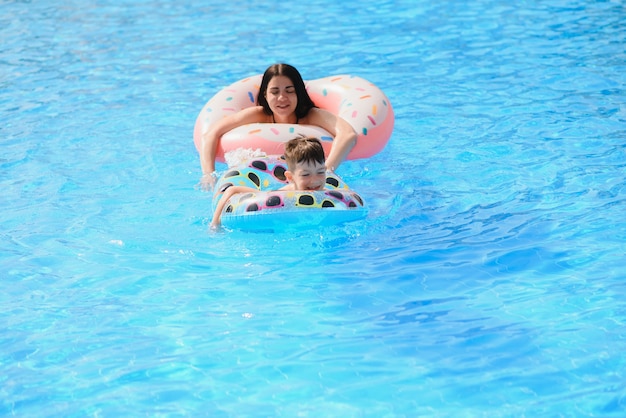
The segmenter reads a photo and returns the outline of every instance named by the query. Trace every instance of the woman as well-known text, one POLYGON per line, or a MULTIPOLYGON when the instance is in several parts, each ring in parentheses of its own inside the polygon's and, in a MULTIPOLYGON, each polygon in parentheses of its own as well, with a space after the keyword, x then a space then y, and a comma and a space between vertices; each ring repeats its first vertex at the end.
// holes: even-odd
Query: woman
POLYGON ((334 171, 345 158, 356 142, 357 135, 352 126, 343 119, 326 110, 317 108, 307 93, 303 79, 297 69, 287 64, 274 64, 267 69, 263 76, 257 100, 257 106, 246 108, 233 115, 224 118, 212 125, 203 137, 201 155, 201 163, 203 174, 201 184, 212 183, 213 178, 212 174, 215 170, 215 159, 220 138, 227 132, 239 126, 254 123, 281 123, 314 125, 322 128, 329 132, 334 138, 330 152, 326 162, 328 169, 334 171))

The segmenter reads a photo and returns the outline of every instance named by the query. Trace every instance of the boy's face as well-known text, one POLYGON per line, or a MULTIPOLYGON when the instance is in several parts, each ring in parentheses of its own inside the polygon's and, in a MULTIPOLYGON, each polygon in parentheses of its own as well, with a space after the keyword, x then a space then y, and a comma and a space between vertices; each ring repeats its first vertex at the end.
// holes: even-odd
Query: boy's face
POLYGON ((326 179, 326 165, 315 161, 304 161, 296 164, 296 168, 292 171, 288 171, 285 173, 289 181, 293 183, 296 190, 322 190, 324 187, 326 179))

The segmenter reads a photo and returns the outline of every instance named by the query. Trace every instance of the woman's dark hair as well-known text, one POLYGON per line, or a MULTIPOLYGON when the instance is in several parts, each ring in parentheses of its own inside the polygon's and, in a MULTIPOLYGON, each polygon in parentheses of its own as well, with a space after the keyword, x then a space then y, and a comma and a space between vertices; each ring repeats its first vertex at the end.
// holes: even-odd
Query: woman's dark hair
POLYGON ((257 100, 257 104, 263 107, 264 113, 268 115, 273 115, 266 98, 266 94, 269 82, 274 76, 285 76, 291 80, 294 86, 297 98, 297 105, 295 111, 296 117, 299 119, 305 117, 311 108, 316 107, 306 90, 304 82, 300 74, 296 68, 288 64, 280 63, 274 64, 267 68, 262 78, 261 84, 257 100))

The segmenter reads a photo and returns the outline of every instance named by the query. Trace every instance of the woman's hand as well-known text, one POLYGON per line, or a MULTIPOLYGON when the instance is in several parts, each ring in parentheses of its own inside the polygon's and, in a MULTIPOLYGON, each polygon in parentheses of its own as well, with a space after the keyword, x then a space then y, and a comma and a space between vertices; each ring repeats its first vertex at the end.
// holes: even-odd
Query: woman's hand
POLYGON ((357 135, 353 127, 341 117, 335 115, 324 109, 315 108, 310 110, 308 117, 308 124, 316 125, 324 129, 333 135, 334 138, 329 155, 326 156, 326 165, 328 169, 334 172, 356 144, 357 135))
POLYGON ((203 175, 200 180, 199 183, 200 188, 204 191, 209 192, 213 191, 214 188, 217 181, 218 175, 219 174, 215 171, 203 175))

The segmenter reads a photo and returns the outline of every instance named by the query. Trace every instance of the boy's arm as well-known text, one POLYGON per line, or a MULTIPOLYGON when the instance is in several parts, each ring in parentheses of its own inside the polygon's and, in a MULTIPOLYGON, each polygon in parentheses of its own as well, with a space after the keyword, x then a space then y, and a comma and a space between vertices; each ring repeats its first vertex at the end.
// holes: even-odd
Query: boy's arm
POLYGON ((221 214, 225 206, 228 201, 233 195, 237 193, 250 192, 257 192, 260 190, 244 186, 231 186, 223 193, 215 209, 211 223, 211 228, 216 228, 220 226, 221 222, 221 214))

